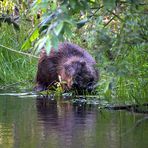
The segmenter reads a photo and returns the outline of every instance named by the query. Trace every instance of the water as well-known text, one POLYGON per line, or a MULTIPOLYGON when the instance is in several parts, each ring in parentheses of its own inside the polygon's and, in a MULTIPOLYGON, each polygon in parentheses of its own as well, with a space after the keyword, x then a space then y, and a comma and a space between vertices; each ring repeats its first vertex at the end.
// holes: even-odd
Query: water
POLYGON ((148 122, 146 114, 135 114, 125 111, 119 111, 99 110, 97 106, 93 105, 84 106, 82 105, 74 106, 68 101, 57 100, 59 101, 57 102, 54 100, 51 101, 37 98, 35 97, 28 97, 8 96, 4 95, 0 97, 0 148, 148 148, 148 122))

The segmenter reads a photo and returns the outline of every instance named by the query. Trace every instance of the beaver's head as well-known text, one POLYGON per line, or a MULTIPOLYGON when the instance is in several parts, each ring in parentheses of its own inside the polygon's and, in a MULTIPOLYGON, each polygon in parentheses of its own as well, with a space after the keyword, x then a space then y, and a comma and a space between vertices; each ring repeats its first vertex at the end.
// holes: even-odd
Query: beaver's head
POLYGON ((72 59, 74 60, 70 60, 65 63, 64 66, 63 74, 61 74, 61 79, 65 81, 66 81, 67 86, 65 86, 69 89, 75 89, 79 91, 80 90, 84 90, 91 91, 93 89, 98 77, 97 78, 97 73, 94 67, 90 64, 85 61, 86 60, 80 59, 72 59))

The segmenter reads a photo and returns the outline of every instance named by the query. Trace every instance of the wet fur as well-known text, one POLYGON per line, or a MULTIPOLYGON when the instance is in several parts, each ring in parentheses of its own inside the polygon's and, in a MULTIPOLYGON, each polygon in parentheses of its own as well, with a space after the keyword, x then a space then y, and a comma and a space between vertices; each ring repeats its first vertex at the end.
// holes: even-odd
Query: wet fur
POLYGON ((36 85, 35 90, 38 91, 47 90, 48 86, 52 85, 56 82, 59 82, 59 75, 61 79, 61 80, 66 82, 67 83, 63 85, 63 89, 65 90, 78 89, 93 89, 98 80, 98 71, 95 67, 96 63, 92 56, 86 51, 77 45, 71 43, 65 42, 59 44, 57 52, 56 50, 52 48, 49 56, 47 56, 45 49, 42 49, 39 60, 38 64, 38 68, 36 78, 36 85), (90 82, 90 86, 88 85, 90 82))

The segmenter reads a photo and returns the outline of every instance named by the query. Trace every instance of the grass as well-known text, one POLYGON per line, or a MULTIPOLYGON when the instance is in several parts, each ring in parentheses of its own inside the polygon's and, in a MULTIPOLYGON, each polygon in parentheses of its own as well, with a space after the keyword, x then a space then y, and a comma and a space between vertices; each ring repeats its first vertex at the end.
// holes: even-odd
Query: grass
POLYGON ((0 35, 0 44, 3 46, 0 46, 0 88, 9 88, 9 86, 17 88, 27 88, 31 87, 32 84, 29 82, 34 80, 34 79, 36 68, 35 64, 36 66, 37 60, 34 58, 30 58, 29 56, 19 53, 21 51, 21 47, 23 43, 27 37, 27 31, 29 26, 24 22, 22 22, 20 23, 21 29, 20 31, 16 31, 13 26, 3 23, 1 27, 0 28, 0 32, 2 32, 0 35), (12 49, 15 51, 8 50, 8 48, 12 49), (4 46, 6 47, 1 47, 4 46))
POLYGON ((127 55, 126 55, 123 60, 122 57, 121 57, 112 63, 107 63, 110 68, 109 71, 107 67, 104 71, 104 67, 107 65, 103 66, 101 64, 101 74, 100 87, 98 87, 98 92, 101 97, 106 99, 114 103, 116 102, 121 103, 126 103, 130 102, 135 103, 141 103, 148 102, 148 69, 147 65, 148 57, 146 53, 147 47, 146 45, 140 45, 138 46, 132 46, 128 51, 127 55))
MULTIPOLYGON (((147 44, 140 44, 142 45, 128 47, 128 52, 122 56, 117 57, 114 62, 112 61, 107 61, 104 57, 98 66, 100 70, 100 75, 99 86, 97 89, 97 94, 96 94, 99 98, 104 99, 110 102, 115 103, 130 103, 128 102, 137 103, 143 103, 148 101, 148 65, 147 60, 148 62, 148 57, 146 53, 147 48, 147 44)), ((21 22, 20 24, 21 30, 19 31, 14 30, 14 27, 6 24, 2 24, 0 28, 0 32, 2 32, 0 35, 0 44, 7 47, 0 47, 0 89, 11 89, 15 90, 19 89, 19 91, 22 89, 28 90, 32 90, 34 84, 34 80, 36 71, 37 59, 20 53, 18 52, 22 52, 21 47, 27 37, 29 30, 28 28, 33 28, 30 26, 32 25, 28 26, 27 22, 21 22), (14 49, 9 51, 7 48, 14 49)), ((81 37, 76 37, 74 42, 76 43, 81 41, 81 37)), ((88 44, 89 49, 93 49, 93 43, 88 44)), ((101 55, 97 57, 101 57, 101 55)), ((31 54, 33 53, 28 53, 31 54)))

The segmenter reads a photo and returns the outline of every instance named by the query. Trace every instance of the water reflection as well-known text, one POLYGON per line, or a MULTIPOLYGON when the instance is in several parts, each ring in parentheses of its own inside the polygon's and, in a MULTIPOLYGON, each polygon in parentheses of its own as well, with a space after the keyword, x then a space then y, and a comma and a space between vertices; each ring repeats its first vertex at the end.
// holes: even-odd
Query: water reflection
POLYGON ((50 144, 55 146, 56 147, 84 147, 93 147, 95 146, 93 142, 92 142, 95 135, 95 123, 96 118, 95 109, 90 106, 72 106, 70 102, 57 102, 53 100, 39 99, 37 101, 37 112, 40 126, 42 126, 42 137, 45 142, 44 145, 48 141, 50 144))
POLYGON ((89 105, 83 104, 84 105, 78 104, 74 106, 68 101, 60 99, 58 101, 40 98, 20 98, 13 96, 0 96, 0 148, 132 148, 130 147, 139 148, 148 148, 148 143, 147 139, 148 135, 148 124, 147 115, 139 114, 133 114, 129 112, 121 111, 113 111, 103 110, 100 112, 97 107, 89 105))

